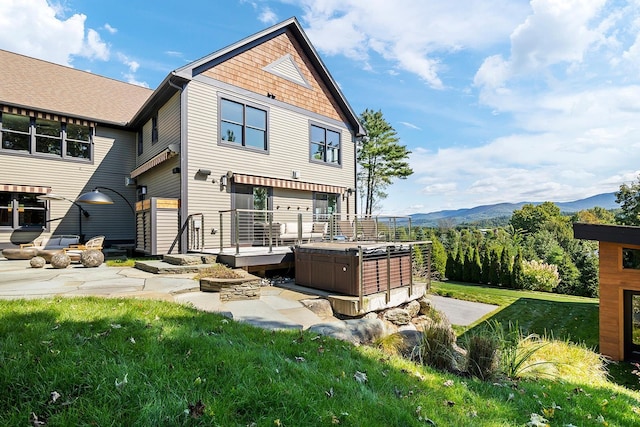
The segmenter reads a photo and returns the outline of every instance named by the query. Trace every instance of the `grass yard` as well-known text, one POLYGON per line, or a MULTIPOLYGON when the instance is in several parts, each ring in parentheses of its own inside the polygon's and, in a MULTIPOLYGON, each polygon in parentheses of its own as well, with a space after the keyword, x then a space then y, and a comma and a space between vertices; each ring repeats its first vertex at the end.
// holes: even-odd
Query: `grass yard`
POLYGON ((595 380, 587 373, 563 380, 522 380, 518 382, 485 382, 433 370, 370 347, 355 347, 339 341, 299 331, 276 332, 256 328, 184 306, 161 301, 81 298, 0 301, 0 425, 115 425, 138 426, 161 425, 254 426, 426 426, 526 426, 544 417, 554 426, 624 426, 639 425, 640 394, 602 380, 595 380))
MULTIPOLYGON (((432 293, 453 298, 499 305, 501 310, 491 315, 490 319, 506 325, 510 322, 515 323, 528 334, 533 333, 582 344, 597 351, 599 323, 598 316, 598 299, 531 291, 515 290, 454 282, 432 282, 432 293)), ((475 324, 471 329, 479 325, 475 324)))

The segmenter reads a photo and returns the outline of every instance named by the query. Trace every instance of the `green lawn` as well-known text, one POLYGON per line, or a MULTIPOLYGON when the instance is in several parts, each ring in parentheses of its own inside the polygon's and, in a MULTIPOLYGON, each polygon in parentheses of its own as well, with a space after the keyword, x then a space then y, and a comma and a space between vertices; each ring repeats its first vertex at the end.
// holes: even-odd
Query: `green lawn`
POLYGON ((90 425, 322 426, 334 425, 355 426, 526 426, 534 414, 545 415, 551 425, 608 426, 638 425, 640 394, 607 382, 595 382, 585 375, 570 381, 524 380, 517 382, 486 382, 435 371, 369 347, 355 347, 339 341, 296 331, 280 332, 259 329, 173 303, 144 300, 81 298, 63 299, 0 301, 0 425, 37 425, 34 417, 49 426, 90 425))
MULTIPOLYGON (((454 282, 432 282, 432 293, 445 296, 466 300, 499 305, 501 311, 492 314, 483 320, 497 321, 506 326, 509 322, 516 323, 526 334, 533 333, 582 344, 597 351, 598 345, 598 311, 599 303, 598 299, 531 291, 515 290, 454 282)), ((470 329, 481 326, 481 321, 470 329)))

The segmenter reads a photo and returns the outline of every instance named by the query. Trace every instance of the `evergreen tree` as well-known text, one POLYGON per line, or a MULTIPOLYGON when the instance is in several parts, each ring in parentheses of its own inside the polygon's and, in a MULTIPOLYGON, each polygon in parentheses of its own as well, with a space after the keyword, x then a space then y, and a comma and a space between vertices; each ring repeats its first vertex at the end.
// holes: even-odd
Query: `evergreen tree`
POLYGON ((465 253, 463 269, 463 275, 462 280, 465 282, 472 282, 473 270, 473 250, 470 246, 465 253))
POLYGON ((519 249, 514 260, 512 271, 512 277, 511 281, 512 283, 512 287, 516 289, 523 289, 523 268, 522 261, 523 263, 522 253, 520 249, 519 249))
POLYGON ((437 272, 440 277, 446 276, 446 266, 448 262, 448 259, 444 245, 440 241, 438 237, 433 233, 430 240, 432 241, 431 254, 431 268, 432 272, 437 272))
POLYGON ((493 249, 490 252, 490 266, 488 278, 491 285, 498 286, 500 282, 500 259, 497 250, 493 249))
POLYGON ((481 276, 480 283, 488 284, 490 281, 489 277, 491 269, 491 261, 489 248, 485 247, 482 252, 481 259, 482 264, 481 271, 481 276))
POLYGON ((476 247, 473 252, 473 257, 472 264, 473 266, 471 280, 472 283, 481 283, 482 269, 481 261, 480 258, 479 251, 476 247))
POLYGON ((500 282, 503 287, 511 287, 512 262, 506 246, 502 251, 500 261, 500 282))
POLYGON ((456 262, 454 254, 450 251, 447 255, 445 271, 445 277, 450 280, 455 280, 455 266, 456 262))

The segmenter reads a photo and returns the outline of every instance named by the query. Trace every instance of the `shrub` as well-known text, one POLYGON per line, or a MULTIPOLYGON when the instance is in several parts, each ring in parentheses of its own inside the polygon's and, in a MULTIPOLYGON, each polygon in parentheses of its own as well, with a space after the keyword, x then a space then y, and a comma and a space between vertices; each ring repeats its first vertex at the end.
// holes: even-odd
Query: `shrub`
POLYGON ((540 376, 542 373, 538 368, 551 363, 545 360, 536 360, 534 356, 544 347, 550 343, 547 341, 541 340, 539 336, 532 334, 525 336, 517 324, 509 323, 506 329, 500 322, 493 322, 489 324, 489 333, 494 336, 499 344, 498 359, 498 370, 510 379, 518 379, 525 375, 525 371, 532 371, 537 369, 536 373, 540 376))
POLYGON ((489 333, 486 330, 479 333, 474 334, 469 337, 465 346, 467 351, 466 372, 470 375, 484 380, 489 379, 495 376, 497 372, 497 356, 500 343, 498 339, 493 334, 489 333))
POLYGON ((420 356, 422 363, 437 369, 448 370, 452 370, 455 363, 455 359, 453 349, 453 344, 456 339, 456 335, 447 319, 442 319, 441 321, 432 323, 426 326, 423 332, 422 341, 420 348, 420 356))
POLYGON ((534 260, 530 261, 523 261, 522 266, 521 278, 522 282, 521 287, 528 290, 543 291, 550 292, 559 284, 560 280, 558 270, 556 265, 548 264, 534 260))

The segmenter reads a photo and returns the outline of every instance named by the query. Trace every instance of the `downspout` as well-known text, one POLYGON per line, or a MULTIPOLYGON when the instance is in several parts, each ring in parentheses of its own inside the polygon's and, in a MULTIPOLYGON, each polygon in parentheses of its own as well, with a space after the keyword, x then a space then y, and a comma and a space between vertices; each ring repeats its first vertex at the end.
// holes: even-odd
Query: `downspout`
MULTIPOLYGON (((180 92, 180 181, 180 191, 178 221, 178 230, 182 229, 183 223, 188 217, 188 187, 187 183, 188 171, 188 152, 186 120, 187 118, 187 102, 185 94, 185 86, 176 85, 169 77, 168 82, 169 85, 180 92)), ((178 253, 186 253, 188 241, 186 234, 181 234, 179 242, 178 253)))

